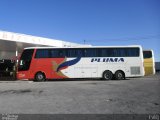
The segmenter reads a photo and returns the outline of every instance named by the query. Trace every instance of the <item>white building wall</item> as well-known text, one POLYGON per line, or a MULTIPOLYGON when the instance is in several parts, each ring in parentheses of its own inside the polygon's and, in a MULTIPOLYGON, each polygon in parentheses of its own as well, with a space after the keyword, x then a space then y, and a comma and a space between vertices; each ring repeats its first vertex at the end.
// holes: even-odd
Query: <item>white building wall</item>
POLYGON ((62 47, 72 47, 81 46, 84 44, 80 44, 69 42, 64 41, 60 40, 52 39, 41 37, 34 36, 22 34, 10 32, 2 31, 0 31, 0 59, 10 59, 14 57, 16 57, 16 50, 20 53, 21 53, 24 47, 36 47, 45 46, 62 47))
POLYGON ((0 39, 5 40, 13 41, 17 42, 32 43, 30 44, 41 45, 51 46, 60 47, 71 47, 80 46, 83 44, 80 44, 69 42, 64 41, 60 40, 46 38, 42 37, 38 37, 29 35, 22 34, 9 32, 4 31, 0 31, 0 39))

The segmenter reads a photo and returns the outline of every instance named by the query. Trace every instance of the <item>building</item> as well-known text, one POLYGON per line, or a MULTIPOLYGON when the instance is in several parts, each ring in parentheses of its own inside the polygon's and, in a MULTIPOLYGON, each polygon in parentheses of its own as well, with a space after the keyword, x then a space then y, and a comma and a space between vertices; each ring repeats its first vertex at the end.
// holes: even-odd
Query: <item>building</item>
POLYGON ((3 31, 0 31, 0 59, 12 59, 19 56, 20 53, 22 52, 23 48, 28 47, 32 47, 37 46, 35 47, 45 46, 62 47, 70 47, 81 46, 82 44, 73 43, 60 40, 51 39, 47 38, 39 37, 28 35, 16 33, 3 31))

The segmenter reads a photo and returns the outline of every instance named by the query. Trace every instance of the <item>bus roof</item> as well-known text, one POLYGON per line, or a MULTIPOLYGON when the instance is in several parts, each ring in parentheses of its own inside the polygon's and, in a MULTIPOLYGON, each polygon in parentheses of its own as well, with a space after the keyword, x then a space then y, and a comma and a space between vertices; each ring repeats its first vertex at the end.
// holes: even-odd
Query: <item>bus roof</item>
POLYGON ((142 46, 140 45, 129 45, 125 46, 85 46, 71 47, 28 47, 23 49, 46 49, 50 48, 48 49, 54 48, 52 49, 63 48, 67 48, 65 49, 72 48, 122 48, 127 47, 125 48, 134 47, 138 47, 142 48, 142 46))
POLYGON ((142 51, 149 51, 153 52, 153 50, 151 49, 147 49, 142 51))

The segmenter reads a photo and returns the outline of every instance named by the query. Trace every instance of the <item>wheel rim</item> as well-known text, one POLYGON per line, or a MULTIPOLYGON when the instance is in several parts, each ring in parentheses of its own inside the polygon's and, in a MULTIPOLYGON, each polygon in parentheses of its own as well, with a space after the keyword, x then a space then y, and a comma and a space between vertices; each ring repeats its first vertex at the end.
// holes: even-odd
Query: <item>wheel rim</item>
POLYGON ((44 75, 42 73, 38 73, 36 77, 36 80, 39 81, 43 81, 44 79, 44 75))
POLYGON ((42 74, 40 74, 36 77, 40 80, 42 80, 44 78, 42 74))
POLYGON ((107 79, 109 79, 109 75, 107 74, 106 74, 103 76, 107 79))
POLYGON ((121 73, 119 73, 118 76, 118 78, 123 78, 123 74, 121 73))
POLYGON ((120 79, 124 79, 124 77, 123 73, 119 72, 117 75, 117 78, 120 79))
POLYGON ((109 73, 105 73, 104 76, 105 79, 109 80, 110 78, 110 74, 109 73))

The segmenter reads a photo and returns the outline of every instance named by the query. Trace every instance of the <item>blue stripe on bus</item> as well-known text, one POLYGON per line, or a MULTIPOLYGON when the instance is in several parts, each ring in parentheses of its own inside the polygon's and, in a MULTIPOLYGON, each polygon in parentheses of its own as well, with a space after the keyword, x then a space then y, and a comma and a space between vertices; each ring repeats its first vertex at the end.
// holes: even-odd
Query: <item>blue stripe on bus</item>
POLYGON ((58 66, 57 71, 58 72, 61 68, 71 66, 79 62, 81 58, 81 56, 78 56, 78 57, 72 60, 68 61, 67 61, 63 63, 58 66))

